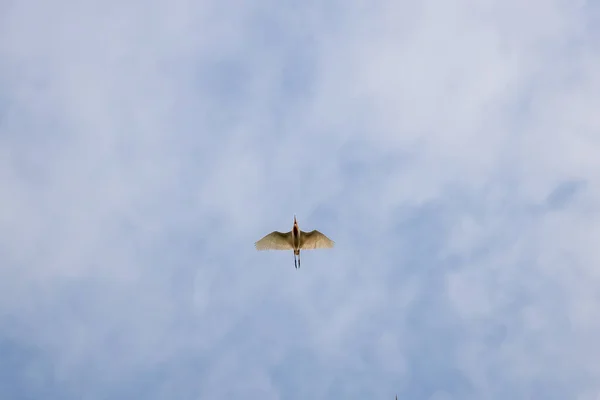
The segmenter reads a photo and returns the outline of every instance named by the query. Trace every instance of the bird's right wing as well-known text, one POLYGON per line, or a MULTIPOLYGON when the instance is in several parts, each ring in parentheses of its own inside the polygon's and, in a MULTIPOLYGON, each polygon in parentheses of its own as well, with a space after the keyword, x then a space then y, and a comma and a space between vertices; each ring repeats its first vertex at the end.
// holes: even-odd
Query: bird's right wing
POLYGON ((292 232, 283 233, 278 231, 273 231, 255 243, 256 249, 260 251, 263 250, 293 250, 292 241, 292 232))

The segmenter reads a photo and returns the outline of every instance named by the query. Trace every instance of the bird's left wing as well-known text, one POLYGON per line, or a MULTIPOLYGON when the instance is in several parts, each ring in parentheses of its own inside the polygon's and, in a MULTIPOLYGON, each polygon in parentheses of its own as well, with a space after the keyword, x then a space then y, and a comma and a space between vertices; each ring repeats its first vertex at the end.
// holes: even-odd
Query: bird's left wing
POLYGON ((301 232, 300 239, 300 248, 303 249, 333 248, 335 243, 335 242, 330 239, 322 233, 316 230, 309 232, 301 232))
POLYGON ((278 231, 274 231, 269 234, 265 236, 255 243, 256 250, 289 250, 293 249, 292 244, 292 232, 283 233, 278 231))

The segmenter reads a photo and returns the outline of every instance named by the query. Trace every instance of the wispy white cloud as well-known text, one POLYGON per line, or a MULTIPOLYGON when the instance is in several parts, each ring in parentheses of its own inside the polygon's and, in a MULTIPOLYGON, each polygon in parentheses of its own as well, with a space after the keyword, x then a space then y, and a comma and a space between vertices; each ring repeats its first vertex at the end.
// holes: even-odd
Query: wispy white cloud
POLYGON ((1 390, 4 397, 87 398, 222 398, 236 396, 270 399, 317 398, 451 398, 593 398, 600 393, 597 349, 598 261, 599 105, 598 6, 584 2, 367 2, 290 3, 194 2, 181 1, 74 3, 15 2, 0 6, 0 309, 1 390), (336 250, 302 253, 302 269, 293 270, 292 253, 256 253, 253 242, 272 229, 287 230, 294 212, 302 228, 322 230, 337 242, 336 250))

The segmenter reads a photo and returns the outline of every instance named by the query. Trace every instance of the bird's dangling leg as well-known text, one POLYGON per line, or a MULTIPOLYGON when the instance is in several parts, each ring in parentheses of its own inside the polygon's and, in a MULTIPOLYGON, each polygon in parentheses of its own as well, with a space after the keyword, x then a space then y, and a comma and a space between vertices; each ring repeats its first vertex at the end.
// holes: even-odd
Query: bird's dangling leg
POLYGON ((300 253, 298 253, 298 268, 300 268, 300 253))
POLYGON ((295 268, 298 269, 296 257, 295 253, 294 256, 295 268))

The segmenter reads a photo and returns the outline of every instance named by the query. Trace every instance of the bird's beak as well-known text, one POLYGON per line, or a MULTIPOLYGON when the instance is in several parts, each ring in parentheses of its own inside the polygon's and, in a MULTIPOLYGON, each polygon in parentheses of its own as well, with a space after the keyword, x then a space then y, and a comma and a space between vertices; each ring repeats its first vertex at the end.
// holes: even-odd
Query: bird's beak
POLYGON ((297 224, 296 217, 295 213, 294 216, 294 224, 297 224))

